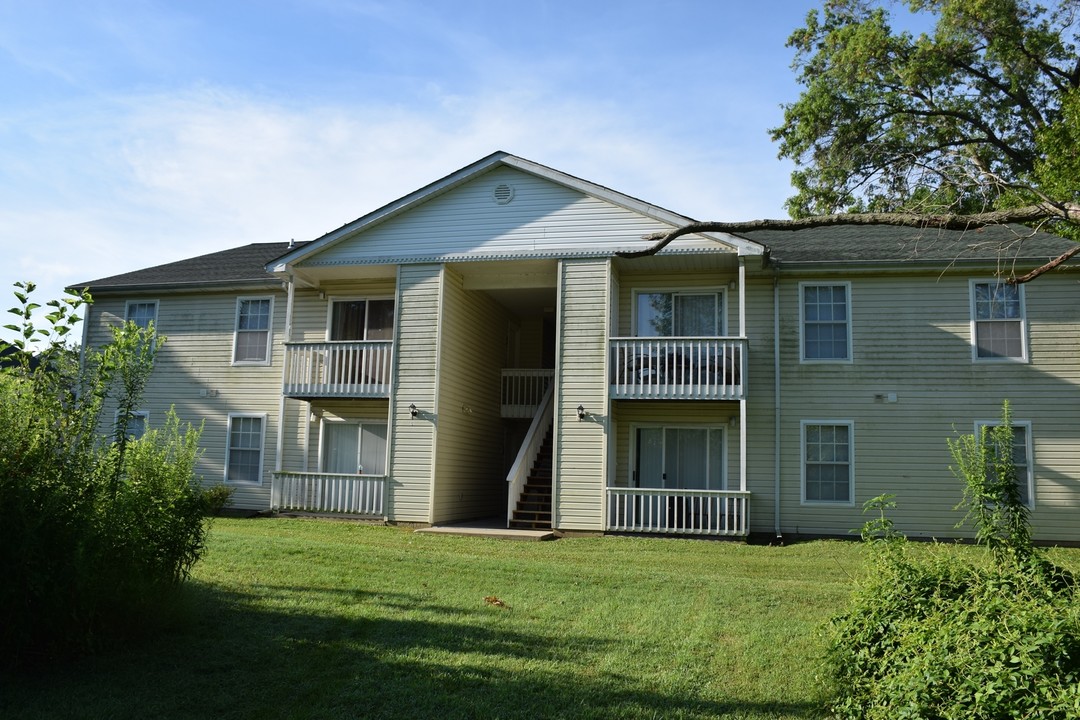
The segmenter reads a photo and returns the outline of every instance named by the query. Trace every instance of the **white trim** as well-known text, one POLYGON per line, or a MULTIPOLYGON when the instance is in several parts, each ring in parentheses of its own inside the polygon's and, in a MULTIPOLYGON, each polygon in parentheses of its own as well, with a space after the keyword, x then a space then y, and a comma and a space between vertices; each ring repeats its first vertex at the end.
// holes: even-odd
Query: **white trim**
MULTIPOLYGON (((728 298, 726 288, 719 286, 685 287, 674 288, 669 285, 631 287, 630 308, 630 316, 631 324, 630 333, 631 337, 638 337, 638 298, 640 294, 669 294, 673 296, 680 295, 694 295, 715 294, 720 296, 720 306, 717 312, 718 326, 718 334, 714 337, 727 337, 728 298)), ((679 337, 673 334, 669 337, 679 337)))
POLYGON ((265 441, 268 419, 267 413, 259 413, 229 412, 227 418, 225 445, 224 480, 226 484, 242 486, 263 486, 263 477, 265 470, 265 441), (258 474, 259 480, 255 482, 243 480, 230 480, 229 475, 229 469, 231 449, 231 440, 233 419, 253 418, 261 420, 259 447, 259 469, 258 474))
POLYGON ((800 281, 798 285, 798 335, 800 364, 853 364, 853 329, 852 290, 850 281, 822 281, 800 281), (839 286, 845 287, 846 303, 846 315, 847 339, 846 358, 805 358, 805 315, 804 311, 805 299, 804 290, 808 287, 837 287, 839 286))
MULTIPOLYGON (((726 491, 730 491, 728 467, 730 460, 728 442, 728 425, 724 423, 689 423, 667 422, 633 422, 628 424, 629 438, 628 448, 629 454, 627 468, 628 472, 627 481, 627 487, 631 489, 637 489, 641 486, 636 484, 637 433, 641 429, 705 430, 710 431, 719 430, 721 434, 720 488, 712 488, 708 487, 709 468, 706 469, 705 488, 693 488, 684 490, 692 491, 697 489, 726 491)), ((664 445, 662 461, 662 466, 666 457, 666 434, 663 438, 664 445)), ((676 490, 681 488, 668 488, 666 484, 659 489, 676 490)))
POLYGON ((159 304, 159 300, 155 299, 153 300, 125 300, 124 321, 126 324, 130 319, 130 310, 132 305, 152 305, 154 308, 153 316, 151 320, 156 329, 158 322, 159 304))
MULTIPOLYGON (((272 364, 273 331, 274 321, 274 295, 246 295, 236 297, 234 317, 234 328, 231 361, 232 366, 268 366, 272 364), (237 360, 236 355, 237 344, 239 336, 240 307, 243 302, 269 300, 268 326, 265 331, 266 335, 265 360, 237 360)), ((260 331, 244 331, 247 332, 264 332, 260 331)))
MULTIPOLYGON (((1032 421, 1013 419, 1010 426, 1014 428, 1021 427, 1025 430, 1025 448, 1027 459, 1026 473, 1027 477, 1028 499, 1026 505, 1030 510, 1035 508, 1035 492, 1032 421)), ((1003 424, 999 419, 990 421, 976 420, 974 424, 975 439, 979 439, 982 427, 999 427, 1003 424)))
MULTIPOLYGON (((979 357, 978 352, 977 331, 976 307, 975 289, 977 285, 984 284, 998 285, 1006 283, 999 278, 969 278, 969 316, 971 355, 973 363, 1029 363, 1028 328, 1026 313, 1025 284, 1016 284, 1020 310, 1020 318, 1012 321, 1019 323, 1021 340, 1021 356, 1017 357, 1006 356, 992 357, 979 357)), ((998 321, 1010 321, 1008 318, 998 321)))
POLYGON ((800 504, 805 506, 826 507, 853 507, 855 503, 855 433, 853 420, 833 419, 806 419, 800 421, 800 504), (848 461, 849 483, 849 501, 841 501, 808 500, 806 496, 806 428, 811 425, 830 426, 846 426, 848 430, 848 440, 849 452, 848 461))

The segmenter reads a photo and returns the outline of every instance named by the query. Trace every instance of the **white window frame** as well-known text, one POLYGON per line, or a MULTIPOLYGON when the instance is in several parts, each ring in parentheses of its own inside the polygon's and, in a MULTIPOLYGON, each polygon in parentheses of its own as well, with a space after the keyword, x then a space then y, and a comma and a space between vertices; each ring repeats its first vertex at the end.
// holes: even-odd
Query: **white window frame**
MULTIPOLYGON (((988 322, 977 320, 976 299, 976 286, 984 284, 994 285, 1005 284, 1000 278, 971 278, 969 282, 969 299, 970 337, 972 361, 978 363, 1029 363, 1028 330, 1026 315, 1025 285, 1021 284, 1016 284, 1020 310, 1020 317, 1012 322, 1018 322, 1020 329, 1021 355, 1016 357, 1005 356, 989 357, 980 357, 978 353, 977 326, 978 322, 988 322)), ((994 322, 1010 321, 1008 318, 994 322)))
POLYGON ((261 295, 259 296, 238 296, 236 300, 234 319, 234 331, 232 349, 232 366, 269 366, 272 361, 272 348, 274 317, 274 296, 261 295), (268 327, 264 330, 239 330, 242 303, 251 301, 269 301, 268 318, 268 327), (236 355, 239 338, 241 333, 266 332, 265 360, 238 360, 236 355))
MULTIPOLYGON (((1026 472, 1027 500, 1025 504, 1029 509, 1033 509, 1035 505, 1034 460, 1033 454, 1032 421, 1012 419, 1011 428, 1023 428, 1025 435, 1025 450, 1027 459, 1026 472)), ((974 431, 976 439, 981 437, 982 428, 999 427, 1003 424, 998 420, 990 421, 976 421, 974 431)))
POLYGON ((390 424, 387 418, 354 418, 328 419, 324 417, 320 422, 320 427, 318 447, 318 456, 317 460, 320 473, 325 473, 325 448, 326 436, 325 429, 327 425, 338 424, 355 426, 358 434, 364 425, 380 425, 386 427, 386 444, 384 462, 385 473, 380 474, 360 473, 359 476, 386 477, 389 473, 389 432, 390 424))
POLYGON ((804 364, 853 364, 853 308, 852 287, 850 281, 803 281, 798 284, 799 334, 799 352, 800 362, 804 364), (846 310, 846 358, 806 358, 806 344, 805 289, 813 287, 841 287, 845 288, 846 310))
MULTIPOLYGON (((265 444, 267 429, 267 414, 263 413, 228 413, 227 419, 225 445, 224 480, 225 484, 244 486, 263 486, 263 477, 265 470, 265 461, 266 457, 265 444), (230 479, 230 466, 232 446, 232 427, 234 419, 242 419, 245 418, 261 419, 259 445, 259 462, 258 481, 238 480, 230 479)), ((251 448, 241 448, 246 450, 251 448)))
MULTIPOLYGON (((630 489, 639 487, 635 482, 638 435, 640 429, 706 430, 710 431, 717 430, 721 431, 721 455, 720 488, 704 488, 709 491, 721 490, 730 491, 729 485, 728 468, 730 460, 728 450, 728 426, 724 423, 693 423, 689 424, 656 422, 650 423, 644 422, 629 424, 629 453, 627 469, 627 485, 630 489)), ((678 492, 695 492, 695 489, 668 488, 666 486, 660 489, 678 492)))
MULTIPOLYGON (((125 324, 131 320, 131 309, 133 306, 144 305, 153 306, 153 314, 151 321, 156 329, 159 306, 159 300, 127 300, 125 303, 124 320, 125 324)), ((145 328, 147 325, 137 325, 141 328, 145 328)))
MULTIPOLYGON (((719 312, 718 333, 717 337, 727 337, 727 316, 728 312, 727 301, 727 294, 724 288, 712 286, 713 287, 646 287, 634 288, 631 292, 631 337, 654 337, 652 336, 639 336, 638 331, 639 320, 638 315, 638 299, 641 294, 669 294, 673 296, 680 295, 694 295, 713 294, 719 296, 719 312)), ((682 337, 674 335, 670 337, 682 337)))
POLYGON ((371 296, 331 296, 327 298, 327 306, 325 340, 329 342, 355 342, 368 341, 369 326, 367 325, 369 306, 365 306, 365 314, 364 337, 362 341, 342 341, 332 340, 333 322, 333 311, 335 303, 354 302, 391 301, 394 305, 394 326, 398 321, 398 310, 395 297, 391 295, 375 295, 371 296))
POLYGON ((808 419, 800 421, 800 504, 818 507, 853 507, 855 503, 856 478, 855 459, 855 424, 853 420, 846 419, 808 419), (806 491, 807 483, 807 430, 808 426, 846 426, 848 430, 848 440, 849 450, 848 463, 849 497, 848 501, 820 500, 808 499, 806 491))
MULTIPOLYGON (((141 418, 143 421, 143 433, 139 435, 129 435, 134 439, 138 439, 142 437, 149 428, 149 412, 144 410, 136 410, 131 412, 131 418, 141 418)), ((114 428, 119 424, 121 411, 118 408, 114 413, 114 428)), ((128 429, 126 421, 125 423, 125 431, 128 429)))

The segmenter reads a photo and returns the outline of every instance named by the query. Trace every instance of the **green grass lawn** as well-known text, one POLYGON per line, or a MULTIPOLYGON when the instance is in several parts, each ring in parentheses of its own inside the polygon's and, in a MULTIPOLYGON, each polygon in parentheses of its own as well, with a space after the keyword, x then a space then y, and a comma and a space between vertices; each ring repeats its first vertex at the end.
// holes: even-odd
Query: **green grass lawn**
POLYGON ((213 524, 207 553, 184 592, 184 613, 163 635, 60 668, 0 679, 0 717, 201 718, 822 718, 823 692, 818 680, 822 622, 842 609, 864 559, 856 543, 816 542, 778 548, 723 542, 616 537, 568 538, 555 542, 531 543, 415 534, 403 529, 339 522, 286 519, 218 520, 213 524), (513 608, 504 609, 484 603, 493 594, 513 608))

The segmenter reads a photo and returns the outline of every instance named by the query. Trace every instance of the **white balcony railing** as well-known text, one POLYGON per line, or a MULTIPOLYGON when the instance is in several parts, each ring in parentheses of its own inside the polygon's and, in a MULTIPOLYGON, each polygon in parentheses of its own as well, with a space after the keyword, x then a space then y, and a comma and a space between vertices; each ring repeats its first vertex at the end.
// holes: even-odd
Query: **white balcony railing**
POLYGON ((502 418, 533 418, 554 378, 554 369, 503 369, 501 390, 502 418))
POLYGON ((669 534, 743 536, 748 534, 748 506, 750 493, 745 491, 679 490, 633 488, 608 488, 608 530, 614 532, 664 533, 669 534))
POLYGON ((283 394, 290 397, 389 397, 393 344, 389 341, 348 341, 346 342, 286 343, 285 372, 283 394))
POLYGON ((363 475, 297 472, 275 472, 273 478, 271 506, 275 510, 290 510, 308 512, 328 512, 381 517, 385 515, 385 499, 386 477, 381 475, 363 475))
POLYGON ((745 398, 746 360, 746 340, 738 338, 655 337, 651 338, 614 338, 610 340, 610 397, 617 399, 690 399, 739 400, 745 398))

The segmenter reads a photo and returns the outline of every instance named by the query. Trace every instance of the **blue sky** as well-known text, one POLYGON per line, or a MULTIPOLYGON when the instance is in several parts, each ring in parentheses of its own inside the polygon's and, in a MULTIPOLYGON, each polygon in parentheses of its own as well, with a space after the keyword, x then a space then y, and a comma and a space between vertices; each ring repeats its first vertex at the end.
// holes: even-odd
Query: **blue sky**
POLYGON ((782 121, 781 105, 798 97, 786 38, 819 3, 812 0, 618 2, 581 0, 542 2, 315 0, 298 1, 0 0, 0 245, 0 290, 7 299, 16 279, 39 283, 38 301, 58 297, 63 286, 251 242, 311 239, 497 150, 505 150, 699 219, 736 220, 783 216, 791 166, 778 160, 767 130, 782 121))

